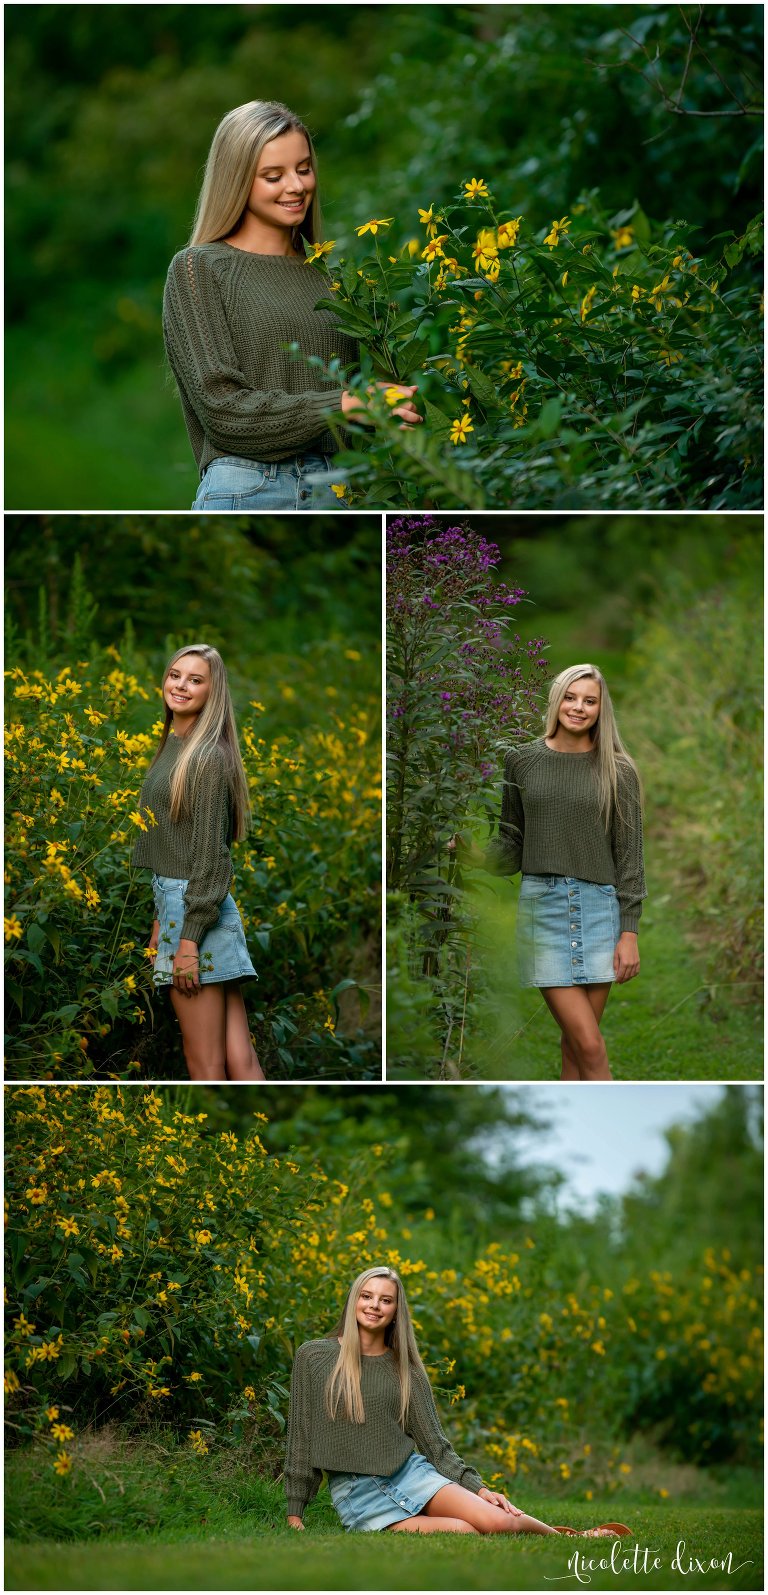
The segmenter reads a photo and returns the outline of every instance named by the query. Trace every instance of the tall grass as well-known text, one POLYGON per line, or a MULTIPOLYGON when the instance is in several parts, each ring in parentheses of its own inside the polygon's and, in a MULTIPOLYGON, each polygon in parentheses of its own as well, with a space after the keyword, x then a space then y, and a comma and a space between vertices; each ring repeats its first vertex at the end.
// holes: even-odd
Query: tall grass
POLYGON ((651 846, 682 909, 690 939, 702 953, 713 999, 723 985, 746 1003, 760 998, 762 966, 762 857, 761 840, 762 784, 760 607, 756 571, 745 570, 734 579, 699 595, 681 574, 671 573, 663 596, 632 648, 628 660, 629 685, 622 704, 623 719, 632 726, 632 747, 644 776, 651 846))

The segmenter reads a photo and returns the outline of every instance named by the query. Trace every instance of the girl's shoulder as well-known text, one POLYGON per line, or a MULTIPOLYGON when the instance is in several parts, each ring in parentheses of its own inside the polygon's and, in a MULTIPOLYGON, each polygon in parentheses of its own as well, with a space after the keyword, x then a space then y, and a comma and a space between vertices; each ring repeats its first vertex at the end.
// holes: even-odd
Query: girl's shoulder
POLYGON ((168 281, 182 281, 190 285, 199 277, 203 282, 213 276, 220 277, 226 270, 229 256, 234 252, 225 245, 215 242, 200 244, 188 244, 173 256, 168 269, 168 281))
POLYGON ((296 1349, 295 1360, 310 1364, 316 1364, 330 1359, 334 1353, 338 1355, 339 1347, 338 1340, 332 1337, 322 1337, 324 1338, 304 1342, 296 1349))
POLYGON ((528 767, 544 750, 544 741, 541 736, 532 741, 515 744, 505 752, 505 778, 511 779, 528 767))

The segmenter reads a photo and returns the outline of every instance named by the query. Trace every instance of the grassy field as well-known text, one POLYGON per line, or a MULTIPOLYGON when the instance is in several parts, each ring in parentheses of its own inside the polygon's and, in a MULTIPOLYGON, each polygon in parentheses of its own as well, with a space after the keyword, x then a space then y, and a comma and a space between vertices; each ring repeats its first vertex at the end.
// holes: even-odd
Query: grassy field
MULTIPOLYGON (((325 1589, 534 1589, 555 1580, 560 1588, 577 1588, 583 1582, 596 1589, 759 1589, 763 1587, 760 1512, 706 1507, 631 1507, 623 1502, 622 1515, 634 1530, 631 1538, 599 1544, 585 1540, 549 1540, 532 1536, 491 1539, 451 1536, 428 1539, 390 1535, 384 1547, 379 1537, 345 1536, 327 1526, 297 1535, 286 1529, 228 1536, 208 1536, 202 1529, 175 1540, 113 1540, 96 1544, 7 1544, 5 1589, 325 1589), (585 1567, 582 1559, 609 1559, 613 1546, 615 1568, 585 1567)), ((559 1503, 559 1511, 576 1526, 600 1520, 601 1511, 610 1518, 616 1502, 586 1512, 583 1500, 576 1505, 559 1503)))
MULTIPOLYGON (((602 1025, 615 1078, 634 1080, 680 1078, 733 1080, 762 1078, 761 1027, 754 1005, 745 1003, 742 987, 710 987, 692 950, 685 942, 675 906, 662 880, 655 879, 651 871, 640 931, 641 972, 637 979, 612 992, 602 1025)), ((477 904, 481 908, 477 954, 489 987, 483 998, 483 1034, 468 1032, 464 1054, 465 1073, 483 1078, 548 1080, 559 1076, 559 1051, 556 1027, 537 990, 520 991, 516 975, 515 914, 518 886, 484 876, 477 904)))

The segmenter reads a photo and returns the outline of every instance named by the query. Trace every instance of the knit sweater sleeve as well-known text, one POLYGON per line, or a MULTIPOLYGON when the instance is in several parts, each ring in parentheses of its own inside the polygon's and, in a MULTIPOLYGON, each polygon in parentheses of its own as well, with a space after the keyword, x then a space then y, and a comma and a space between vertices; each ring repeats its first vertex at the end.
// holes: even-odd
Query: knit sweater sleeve
POLYGON ((642 909, 642 899, 647 895, 644 876, 642 811, 639 779, 633 767, 627 767, 621 770, 619 778, 619 804, 614 813, 611 831, 611 846, 617 882, 616 890, 620 908, 621 931, 637 931, 642 909))
POLYGON ((275 437, 281 446, 300 450, 326 429, 328 413, 340 409, 341 387, 330 384, 325 390, 292 394, 281 390, 259 390, 249 384, 239 367, 218 278, 211 262, 200 251, 190 247, 173 258, 169 269, 163 301, 163 330, 170 364, 207 437, 221 453, 255 459, 271 456, 275 437))
POLYGON ((193 801, 191 853, 193 861, 184 897, 185 916, 180 937, 199 944, 207 930, 217 922, 220 906, 228 892, 232 874, 232 866, 227 840, 229 809, 229 788, 224 756, 218 752, 207 763, 196 785, 193 801))
POLYGON ((483 1487, 482 1479, 475 1469, 466 1465, 453 1449, 441 1426, 428 1378, 423 1372, 414 1372, 412 1376, 411 1395, 405 1429, 420 1451, 435 1468, 448 1479, 476 1493, 483 1487))
POLYGON ((525 821, 521 791, 517 781, 517 750, 512 749, 505 758, 501 811, 498 835, 492 838, 485 852, 485 867, 490 871, 498 874, 513 875, 521 869, 525 821))
POLYGON ((312 1394, 309 1362, 311 1343, 298 1348, 294 1359, 291 1381, 284 1478, 287 1501, 287 1515, 302 1518, 307 1505, 316 1495, 322 1481, 322 1471, 313 1467, 310 1460, 312 1394))

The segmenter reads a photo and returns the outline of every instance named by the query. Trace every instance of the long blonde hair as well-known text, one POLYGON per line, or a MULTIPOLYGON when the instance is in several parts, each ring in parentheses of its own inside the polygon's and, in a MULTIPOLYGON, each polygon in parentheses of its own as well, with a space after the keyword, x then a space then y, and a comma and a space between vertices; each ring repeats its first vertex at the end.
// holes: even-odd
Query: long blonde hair
POLYGON ((629 818, 621 807, 619 792, 619 775, 631 770, 640 784, 637 769, 619 735, 610 694, 605 678, 597 667, 588 663, 565 668, 554 680, 550 688, 546 712, 544 717, 545 737, 553 737, 557 729, 559 712, 565 693, 577 679, 594 678, 600 686, 600 708, 598 718, 590 733, 592 744, 597 755, 596 772, 600 809, 606 829, 608 831, 615 811, 625 820, 629 818))
POLYGON ((366 1422, 360 1381, 361 1371, 360 1339, 355 1309, 363 1286, 372 1278, 390 1278, 397 1286, 397 1305, 395 1317, 387 1327, 385 1340, 393 1355, 401 1392, 400 1423, 404 1423, 408 1411, 411 1389, 411 1376, 413 1371, 425 1372, 415 1338, 405 1292, 401 1279, 394 1269, 384 1266, 369 1268, 360 1273, 349 1290, 341 1317, 332 1334, 341 1341, 338 1360, 326 1384, 326 1408, 329 1416, 334 1420, 341 1400, 348 1420, 360 1424, 366 1422))
MULTIPOLYGON (((212 761, 223 753, 226 764, 233 820, 232 835, 238 841, 248 833, 251 812, 248 786, 239 746, 234 712, 224 663, 217 649, 207 644, 192 644, 178 649, 167 663, 162 680, 163 693, 169 672, 179 659, 188 655, 200 656, 209 663, 211 682, 209 695, 191 731, 186 734, 170 782, 170 813, 175 822, 191 812, 196 791, 212 761)), ((156 763, 172 729, 173 712, 166 704, 164 724, 159 745, 152 763, 156 763)))
MULTIPOLYGON (((254 100, 237 107, 226 114, 216 129, 207 160, 192 232, 189 242, 193 245, 219 241, 231 235, 241 223, 264 145, 287 132, 296 131, 306 137, 313 171, 317 177, 316 155, 308 129, 298 117, 280 102, 254 100)), ((322 224, 317 187, 305 218, 293 229, 294 245, 300 235, 311 243, 322 241, 322 224)))

